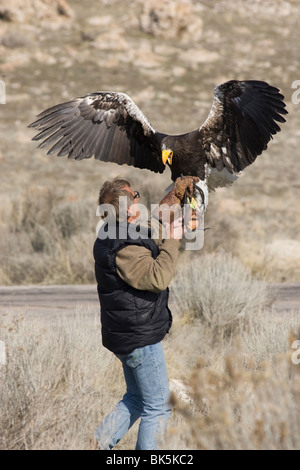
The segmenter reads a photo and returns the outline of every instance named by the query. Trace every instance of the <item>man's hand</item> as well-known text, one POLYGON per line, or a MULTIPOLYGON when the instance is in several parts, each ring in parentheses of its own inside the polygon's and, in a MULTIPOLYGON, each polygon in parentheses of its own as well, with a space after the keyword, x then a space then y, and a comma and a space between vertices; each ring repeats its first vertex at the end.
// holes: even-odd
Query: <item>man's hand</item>
POLYGON ((185 227, 185 231, 189 231, 190 232, 194 231, 198 229, 200 225, 199 214, 200 213, 190 208, 187 209, 184 214, 185 221, 184 225, 185 227))
POLYGON ((169 225, 168 223, 164 224, 166 232, 166 238, 171 239, 179 240, 182 239, 184 232, 184 227, 182 215, 181 210, 180 213, 169 225))

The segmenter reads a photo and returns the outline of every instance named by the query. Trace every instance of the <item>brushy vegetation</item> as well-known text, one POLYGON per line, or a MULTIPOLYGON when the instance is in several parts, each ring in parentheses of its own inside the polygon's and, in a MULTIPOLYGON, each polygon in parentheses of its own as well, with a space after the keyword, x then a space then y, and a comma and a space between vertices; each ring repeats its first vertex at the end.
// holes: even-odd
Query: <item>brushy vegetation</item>
MULTIPOLYGON (((300 311, 286 312, 280 315, 268 307, 269 293, 266 286, 252 278, 235 258, 221 254, 203 256, 193 269, 193 281, 185 282, 185 265, 179 264, 178 273, 171 286, 174 322, 171 332, 163 341, 170 380, 181 384, 188 402, 182 401, 176 390, 172 396, 174 408, 170 419, 164 444, 164 449, 300 449, 300 366, 292 363, 292 342, 300 337, 300 311)), ((0 393, 1 407, 0 430, 0 449, 94 449, 93 433, 96 426, 122 395, 124 388, 121 366, 118 360, 101 346, 99 313, 92 309, 88 312, 79 307, 75 313, 57 317, 45 318, 23 309, 23 314, 8 312, 0 318, 0 339, 5 342, 7 351, 7 364, 0 366, 0 393)), ((137 424, 118 445, 116 449, 134 449, 137 424)))
POLYGON ((205 362, 200 361, 192 375, 190 381, 189 394, 192 402, 188 405, 174 397, 175 408, 183 418, 170 431, 170 436, 166 441, 167 445, 173 444, 174 449, 180 448, 210 450, 288 450, 299 449, 300 445, 299 432, 299 408, 300 376, 299 365, 293 365, 290 354, 278 355, 272 360, 267 360, 258 368, 253 367, 253 363, 246 364, 241 357, 241 352, 237 352, 226 357, 222 372, 207 366, 205 362))
MULTIPOLYGON (((96 228, 100 217, 96 215, 98 191, 106 179, 111 179, 119 173, 114 175, 103 175, 93 193, 88 190, 88 198, 82 189, 76 193, 65 191, 61 187, 50 189, 46 186, 36 186, 28 187, 18 196, 11 200, 2 200, 0 207, 0 285, 45 284, 73 284, 92 283, 96 280, 94 275, 93 244, 96 237, 96 228)), ((164 189, 149 184, 151 177, 148 175, 143 184, 137 182, 137 177, 129 178, 134 188, 138 186, 143 195, 142 203, 150 209, 151 203, 157 203, 164 195, 164 189)))
POLYGON ((109 405, 114 389, 115 366, 112 362, 112 357, 101 345, 98 317, 84 312, 77 312, 74 316, 61 319, 58 323, 49 324, 41 319, 26 321, 25 317, 17 316, 3 316, 1 323, 1 335, 7 346, 7 366, 1 366, 1 449, 86 449, 92 445, 93 427, 109 405))
POLYGON ((2 227, 1 248, 1 262, 0 283, 4 284, 59 283, 85 283, 94 281, 94 275, 92 253, 92 245, 95 237, 96 205, 95 201, 86 199, 78 200, 77 198, 66 200, 60 195, 60 191, 53 192, 45 187, 29 189, 12 204, 11 210, 3 220, 7 223, 2 227))
POLYGON ((285 96, 289 113, 286 122, 269 146, 231 187, 211 193, 204 223, 212 229, 205 233, 205 243, 202 253, 213 252, 221 247, 237 257, 255 273, 273 282, 300 282, 299 206, 300 190, 297 171, 300 117, 299 106, 293 105, 291 84, 298 78, 299 36, 296 0, 257 1, 241 0, 230 2, 222 0, 211 1, 173 0, 169 2, 132 0, 105 0, 96 2, 76 0, 12 0, 0 3, 0 79, 6 83, 6 106, 2 105, 0 160, 1 164, 0 189, 0 284, 57 283, 91 282, 93 275, 91 248, 97 221, 95 216, 97 192, 104 180, 120 175, 129 179, 148 202, 156 203, 162 198, 164 189, 171 183, 169 169, 161 174, 93 160, 75 161, 46 154, 46 149, 37 149, 33 130, 26 128, 41 111, 56 104, 96 90, 113 90, 128 93, 158 131, 173 134, 185 133, 198 128, 207 117, 211 106, 214 85, 232 79, 262 79, 279 88, 285 96))
POLYGON ((264 282, 254 280, 239 260, 230 255, 220 254, 211 254, 199 259, 194 263, 192 254, 181 267, 174 282, 174 293, 176 300, 176 310, 187 317, 201 320, 213 332, 214 336, 229 337, 242 325, 250 319, 254 314, 261 313, 262 309, 270 302, 270 294, 264 282))
MULTIPOLYGON (((142 1, 108 1, 96 2, 69 1, 76 18, 62 1, 13 1, 0 13, 1 78, 7 85, 7 104, 1 120, 0 249, 0 284, 56 284, 94 282, 92 251, 96 225, 97 191, 104 181, 119 175, 128 178, 147 204, 159 202, 171 180, 167 172, 161 175, 91 160, 79 162, 47 156, 31 142, 33 134, 27 127, 43 109, 98 89, 110 89, 129 93, 158 131, 176 134, 197 129, 208 115, 214 85, 230 79, 261 78, 279 87, 286 97, 289 110, 287 122, 272 144, 232 187, 212 194, 204 222, 210 229, 205 234, 205 245, 200 254, 183 252, 177 277, 172 284, 174 324, 164 343, 170 378, 179 381, 189 400, 189 406, 176 396, 164 447, 182 449, 299 448, 299 429, 300 367, 291 363, 291 340, 299 338, 299 312, 278 314, 268 306, 268 292, 265 284, 253 279, 253 274, 273 282, 300 280, 299 211, 299 177, 296 171, 299 143, 299 107, 291 104, 291 84, 298 78, 299 32, 296 0, 290 1, 186 2, 201 7, 200 15, 190 16, 191 40, 186 43, 183 30, 175 41, 165 21, 156 22, 151 8, 148 18, 140 18, 142 1), (36 3, 60 6, 45 16, 45 8, 35 9, 36 3), (57 24, 57 17, 64 12, 72 18, 57 24), (232 255, 207 255, 222 250, 232 255), (195 30, 193 19, 205 27, 195 30), (240 261, 252 271, 245 271, 240 261)), ((98 311, 80 309, 72 315, 49 319, 24 308, 17 312, 9 311, 0 318, 0 339, 7 347, 7 365, 0 365, 0 449, 92 449, 93 429, 122 394, 123 380, 120 365, 101 345, 98 311)), ((117 448, 134 449, 134 429, 117 448)), ((172 26, 182 22, 181 14, 172 26)))
MULTIPOLYGON (((93 191, 67 191, 60 187, 52 189, 46 186, 37 186, 27 187, 20 195, 16 195, 14 199, 0 198, 0 285, 40 284, 73 284, 94 282, 94 274, 92 250, 99 218, 96 214, 98 190, 106 179, 110 179, 120 174, 116 172, 112 174, 102 175, 93 191)), ((272 282, 282 280, 297 281, 299 277, 298 257, 295 252, 292 263, 284 262, 278 267, 273 255, 265 259, 263 251, 258 253, 253 247, 257 240, 252 241, 244 240, 243 228, 237 229, 239 222, 237 215, 219 214, 215 200, 218 195, 214 193, 205 218, 205 225, 212 228, 205 233, 203 250, 190 252, 185 250, 182 242, 183 259, 186 264, 191 256, 202 264, 202 255, 222 251, 230 254, 249 267, 249 272, 254 273, 261 278, 272 282)), ((168 176, 161 182, 157 177, 153 179, 151 173, 147 173, 142 181, 138 175, 125 174, 134 188, 138 189, 142 196, 141 203, 147 206, 150 214, 151 205, 159 202, 165 194, 164 190, 169 184, 168 176)), ((188 275, 183 281, 185 286, 188 281, 190 287, 197 298, 198 286, 198 276, 193 272, 191 280, 188 275)), ((201 295, 201 303, 209 300, 210 306, 213 298, 205 300, 205 296, 201 295)), ((284 249, 277 249, 277 254, 281 254, 284 249)), ((209 315, 204 306, 203 315, 209 315)), ((243 290, 248 285, 245 278, 243 290)), ((237 265, 232 265, 232 269, 238 269, 237 265)), ((188 309, 195 308, 189 303, 188 309)), ((253 290, 260 288, 258 283, 253 290)), ((252 229, 249 236, 254 237, 252 229)), ((200 284, 204 287, 203 280, 200 284)))

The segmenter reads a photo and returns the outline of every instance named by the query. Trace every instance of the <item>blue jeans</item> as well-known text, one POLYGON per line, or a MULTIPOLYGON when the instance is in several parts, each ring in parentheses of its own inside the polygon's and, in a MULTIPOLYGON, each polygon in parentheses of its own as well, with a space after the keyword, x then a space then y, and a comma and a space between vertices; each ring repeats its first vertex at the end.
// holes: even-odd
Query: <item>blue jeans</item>
POLYGON ((148 450, 157 449, 159 441, 162 436, 167 421, 170 415, 171 409, 169 403, 169 390, 166 365, 163 351, 161 343, 155 344, 136 349, 131 353, 127 355, 116 355, 122 362, 127 389, 123 398, 101 423, 96 430, 95 436, 100 448, 107 450, 112 449, 122 438, 139 417, 141 418, 136 445, 136 450, 148 450))

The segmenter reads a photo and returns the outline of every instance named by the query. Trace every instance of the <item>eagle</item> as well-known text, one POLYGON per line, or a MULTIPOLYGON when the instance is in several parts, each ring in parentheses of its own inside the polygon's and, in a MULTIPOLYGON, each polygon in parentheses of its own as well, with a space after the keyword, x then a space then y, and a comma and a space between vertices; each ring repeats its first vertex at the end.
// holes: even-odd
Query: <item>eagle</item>
POLYGON ((33 141, 41 141, 37 148, 51 147, 47 153, 79 160, 93 157, 104 162, 114 162, 120 165, 124 164, 162 174, 167 164, 170 168, 173 182, 180 176, 194 176, 199 177, 198 187, 201 192, 202 203, 206 209, 208 198, 208 192, 218 187, 232 184, 246 167, 253 163, 260 154, 266 149, 269 142, 280 129, 278 123, 284 123, 287 112, 284 98, 279 89, 263 81, 251 80, 240 81, 231 80, 214 87, 212 105, 207 118, 199 129, 180 135, 170 135, 156 131, 145 115, 126 93, 107 91, 93 92, 81 97, 59 104, 40 113, 37 120, 28 126, 36 129, 40 132, 33 137, 33 141))

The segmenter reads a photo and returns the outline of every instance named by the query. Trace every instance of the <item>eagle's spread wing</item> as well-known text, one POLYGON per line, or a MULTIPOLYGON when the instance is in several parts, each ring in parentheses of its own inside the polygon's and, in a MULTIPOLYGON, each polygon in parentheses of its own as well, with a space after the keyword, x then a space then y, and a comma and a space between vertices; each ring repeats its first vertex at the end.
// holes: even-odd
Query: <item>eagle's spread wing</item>
POLYGON ((126 94, 114 92, 95 92, 68 102, 59 104, 46 110, 36 117, 40 118, 29 126, 36 128, 40 131, 32 140, 42 140, 39 148, 51 146, 47 154, 55 154, 78 160, 94 156, 98 160, 130 165, 162 173, 165 167, 162 163, 158 135, 142 112, 126 94))
POLYGON ((207 119, 200 128, 197 140, 200 142, 205 153, 206 159, 210 166, 220 171, 225 168, 230 173, 239 172, 252 163, 267 147, 269 140, 281 129, 276 122, 286 122, 282 115, 288 113, 285 109, 284 97, 280 94, 278 89, 262 81, 241 81, 231 80, 215 87, 212 107, 207 119))

